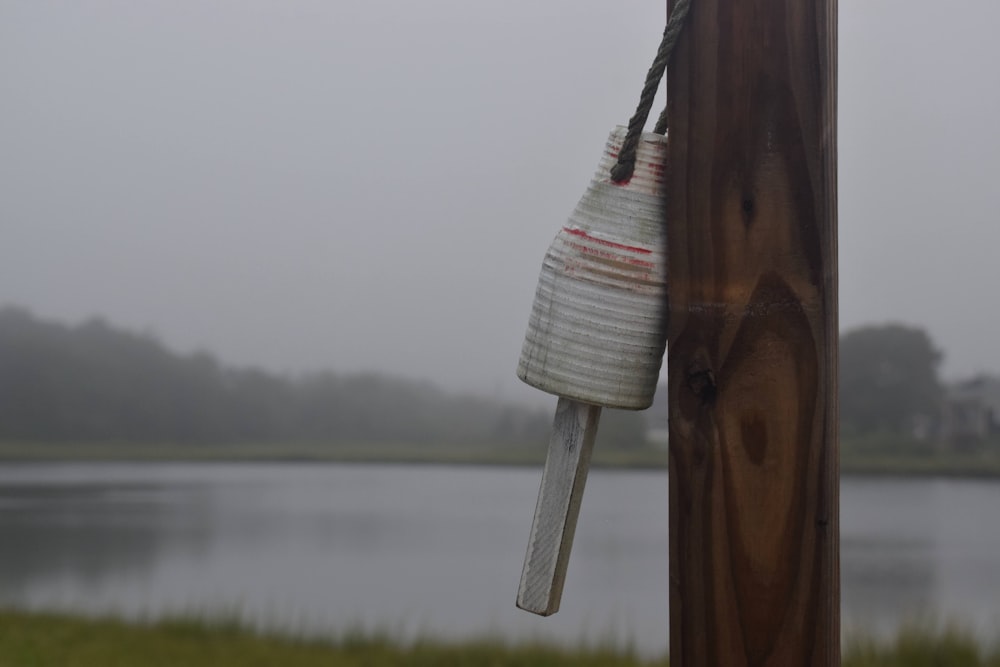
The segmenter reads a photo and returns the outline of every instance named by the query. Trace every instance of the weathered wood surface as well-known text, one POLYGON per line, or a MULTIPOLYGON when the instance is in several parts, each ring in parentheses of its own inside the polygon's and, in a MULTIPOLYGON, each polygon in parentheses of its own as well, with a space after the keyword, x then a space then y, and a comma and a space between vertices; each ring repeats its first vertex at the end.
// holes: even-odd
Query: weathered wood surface
POLYGON ((672 667, 839 665, 839 611, 837 387, 836 40, 837 0, 695 0, 669 70, 670 136, 668 189, 670 456, 670 650, 672 667))
POLYGON ((557 404, 550 441, 517 598, 517 607, 544 616, 551 615, 558 611, 574 535, 600 416, 602 408, 560 397, 557 404))

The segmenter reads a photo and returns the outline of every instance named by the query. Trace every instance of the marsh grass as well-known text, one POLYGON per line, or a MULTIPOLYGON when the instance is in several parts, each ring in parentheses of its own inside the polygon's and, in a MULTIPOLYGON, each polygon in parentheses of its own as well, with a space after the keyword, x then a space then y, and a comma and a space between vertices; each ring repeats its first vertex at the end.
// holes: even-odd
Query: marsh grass
MULTIPOLYGON (((381 633, 350 630, 322 639, 277 635, 249 628, 234 618, 217 619, 194 617, 142 622, 128 622, 112 618, 91 619, 61 614, 0 611, 0 667, 154 667, 179 665, 221 667, 384 667, 401 665, 416 667, 569 667, 667 667, 667 658, 645 659, 634 651, 597 644, 584 649, 564 648, 541 643, 512 643, 493 638, 454 642, 423 638, 404 643, 381 633)), ((886 642, 858 636, 845 641, 843 667, 1000 667, 1000 647, 985 647, 973 634, 959 627, 915 624, 903 628, 894 640, 886 642)))
POLYGON ((846 641, 844 649, 844 667, 1000 667, 1000 646, 995 644, 991 646, 984 645, 975 635, 965 628, 954 624, 940 626, 926 622, 916 622, 903 627, 892 641, 881 642, 865 637, 855 637, 846 641))
MULTIPOLYGON (((529 466, 538 467, 545 461, 545 445, 464 445, 393 443, 344 444, 270 443, 231 445, 211 444, 197 445, 118 443, 48 443, 0 442, 0 462, 130 461, 137 462, 304 462, 475 465, 529 466)), ((963 452, 930 450, 925 447, 908 449, 893 441, 884 442, 870 438, 866 440, 844 439, 841 444, 841 473, 846 474, 918 476, 1000 477, 1000 443, 988 443, 982 450, 963 452)), ((594 451, 593 465, 600 468, 666 469, 668 461, 668 451, 656 448, 617 449, 602 446, 594 451)))
POLYGON ((577 651, 535 643, 513 644, 495 638, 450 643, 424 638, 408 643, 352 630, 326 639, 277 636, 252 630, 235 621, 185 618, 133 624, 117 619, 88 619, 59 614, 0 611, 0 667, 154 667, 165 666, 258 667, 377 667, 403 665, 418 667, 496 667, 517 666, 559 667, 565 665, 643 667, 666 666, 666 661, 643 661, 633 653, 597 647, 577 651))

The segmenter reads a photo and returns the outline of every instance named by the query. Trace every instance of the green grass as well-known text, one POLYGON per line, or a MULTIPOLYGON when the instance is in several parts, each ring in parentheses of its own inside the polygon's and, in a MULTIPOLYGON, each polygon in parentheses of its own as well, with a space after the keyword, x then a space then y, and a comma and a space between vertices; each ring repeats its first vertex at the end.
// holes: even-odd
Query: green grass
POLYGON ((873 454, 871 455, 843 455, 841 465, 841 472, 845 474, 874 475, 968 477, 1000 478, 1000 456, 960 455, 951 456, 941 455, 914 457, 907 457, 873 454))
POLYGON ((200 462, 223 461, 296 461, 438 463, 499 463, 522 464, 534 463, 544 456, 543 447, 502 447, 379 443, 367 444, 324 444, 274 443, 227 445, 223 444, 183 445, 164 443, 42 443, 4 442, 0 445, 0 461, 183 461, 200 462))
MULTIPOLYGON (((545 449, 544 445, 458 445, 401 443, 331 444, 274 443, 231 445, 208 444, 204 445, 113 443, 42 443, 0 442, 0 461, 184 461, 188 462, 241 461, 307 461, 529 466, 540 466, 544 461, 545 449)), ((1000 477, 1000 444, 993 443, 974 451, 947 452, 922 444, 891 440, 844 438, 841 449, 841 471, 845 474, 932 476, 1000 477)), ((667 450, 654 448, 620 449, 596 447, 593 457, 594 467, 610 468, 665 469, 668 461, 667 450)))
POLYGON ((974 638, 972 634, 956 626, 947 626, 943 628, 934 628, 925 624, 913 624, 903 628, 892 642, 880 643, 869 638, 856 638, 846 642, 843 663, 845 667, 1000 667, 1000 646, 987 647, 974 638))
POLYGON ((425 639, 408 644, 377 636, 349 634, 326 640, 308 639, 261 634, 232 623, 201 620, 169 620, 146 624, 130 624, 116 619, 86 619, 54 614, 31 614, 8 611, 0 613, 0 667, 172 667, 183 666, 242 667, 377 667, 403 665, 418 667, 502 667, 519 665, 544 667, 561 665, 647 667, 667 664, 663 660, 656 662, 644 661, 632 654, 603 649, 574 650, 536 644, 513 645, 497 640, 488 639, 450 644, 425 639))
MULTIPOLYGON (((0 611, 0 667, 172 667, 176 666, 247 667, 384 667, 400 665, 418 667, 570 667, 667 667, 667 658, 646 660, 632 652, 601 648, 570 649, 534 643, 515 644, 489 639, 450 643, 428 640, 406 643, 379 636, 351 633, 325 640, 263 634, 232 622, 191 619, 169 620, 147 623, 131 623, 114 619, 89 619, 59 614, 0 611)), ((843 667, 1000 667, 1000 649, 983 647, 972 635, 954 627, 938 629, 923 624, 906 627, 892 643, 856 638, 845 643, 843 667)))
MULTIPOLYGON (((224 461, 312 461, 537 466, 544 462, 546 450, 544 445, 463 445, 395 443, 337 444, 288 444, 192 445, 119 443, 44 443, 0 442, 0 461, 179 461, 201 462, 224 461)), ((667 454, 666 450, 617 450, 604 448, 595 451, 593 459, 595 465, 603 467, 666 468, 667 454)))

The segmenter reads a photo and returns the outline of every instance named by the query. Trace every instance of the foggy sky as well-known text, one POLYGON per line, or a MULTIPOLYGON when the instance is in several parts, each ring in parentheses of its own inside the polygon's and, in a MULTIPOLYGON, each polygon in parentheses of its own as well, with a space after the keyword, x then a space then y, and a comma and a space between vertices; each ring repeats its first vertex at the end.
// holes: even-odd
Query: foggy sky
MULTIPOLYGON (((207 348, 226 362, 281 371, 375 369, 511 399, 530 400, 535 394, 513 375, 542 255, 587 185, 609 129, 628 120, 663 27, 664 0, 510 0, 500 3, 436 0, 408 2, 321 0, 65 0, 0 0, 0 304, 21 304, 41 316, 74 322, 99 314, 118 325, 150 332, 181 352, 207 348)), ((943 372, 950 378, 977 370, 1000 371, 1000 220, 995 202, 1000 172, 1000 39, 1000 4, 992 0, 840 0, 840 314, 842 328, 896 320, 926 327, 946 355, 943 372)))

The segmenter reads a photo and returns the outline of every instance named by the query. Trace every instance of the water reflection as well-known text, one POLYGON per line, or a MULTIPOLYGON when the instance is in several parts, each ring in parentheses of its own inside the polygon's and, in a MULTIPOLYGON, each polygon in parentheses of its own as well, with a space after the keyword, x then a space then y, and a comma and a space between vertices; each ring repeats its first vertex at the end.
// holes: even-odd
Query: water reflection
POLYGON ((872 629, 888 632, 896 625, 900 614, 915 616, 934 609, 936 597, 937 574, 933 557, 933 546, 930 542, 888 538, 879 541, 852 538, 842 540, 842 560, 841 573, 846 622, 872 629))
POLYGON ((17 600, 39 582, 80 579, 91 586, 113 583, 114 579, 133 573, 140 574, 148 570, 152 562, 180 543, 189 548, 205 543, 211 533, 211 526, 200 513, 188 511, 194 499, 181 488, 147 484, 86 482, 82 483, 42 482, 4 486, 0 491, 0 587, 4 600, 17 600))
MULTIPOLYGON (((132 613, 236 609, 252 620, 317 632, 359 624, 451 636, 498 633, 513 637, 539 636, 576 641, 585 636, 632 641, 641 650, 656 653, 666 649, 667 605, 667 493, 665 473, 594 472, 588 486, 561 613, 545 621, 514 610, 513 601, 539 477, 538 470, 371 466, 159 465, 101 465, 0 466, 0 603, 132 613)), ((1000 483, 847 479, 842 486, 842 581, 845 625, 890 632, 905 618, 927 610, 988 621, 997 619, 1000 592, 1000 483)))

